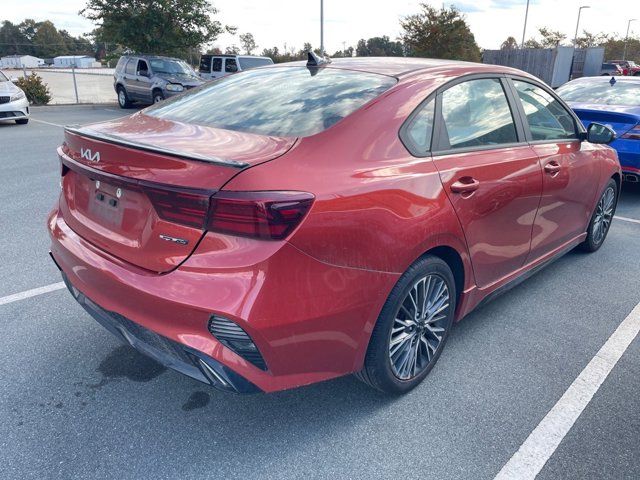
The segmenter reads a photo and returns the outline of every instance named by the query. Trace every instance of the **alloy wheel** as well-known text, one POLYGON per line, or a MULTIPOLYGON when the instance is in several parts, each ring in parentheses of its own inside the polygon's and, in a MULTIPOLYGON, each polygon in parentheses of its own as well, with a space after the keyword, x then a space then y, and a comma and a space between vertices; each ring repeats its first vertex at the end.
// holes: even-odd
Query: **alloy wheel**
POLYGON ((449 290, 443 278, 436 274, 430 274, 416 281, 402 302, 394 320, 391 331, 389 345, 389 357, 393 374, 401 380, 410 380, 418 375, 427 368, 443 340, 448 324, 448 319, 451 302, 449 290))
POLYGON ((597 205, 593 226, 593 240, 595 244, 599 244, 603 241, 610 226, 613 216, 615 204, 615 192, 613 187, 608 187, 603 194, 597 205))
POLYGON ((118 100, 121 106, 124 106, 126 103, 126 96, 123 90, 121 88, 118 93, 118 100))

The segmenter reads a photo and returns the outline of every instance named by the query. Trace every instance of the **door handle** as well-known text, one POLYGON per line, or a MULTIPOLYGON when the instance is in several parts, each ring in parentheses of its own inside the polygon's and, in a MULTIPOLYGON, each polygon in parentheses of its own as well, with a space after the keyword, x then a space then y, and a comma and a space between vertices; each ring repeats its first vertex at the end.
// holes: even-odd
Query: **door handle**
POLYGON ((555 161, 551 161, 545 165, 544 168, 545 172, 552 175, 556 174, 560 171, 562 167, 555 161))
POLYGON ((473 192, 478 189, 480 185, 479 181, 471 177, 462 177, 462 178, 452 184, 451 184, 450 188, 453 193, 469 193, 473 192))

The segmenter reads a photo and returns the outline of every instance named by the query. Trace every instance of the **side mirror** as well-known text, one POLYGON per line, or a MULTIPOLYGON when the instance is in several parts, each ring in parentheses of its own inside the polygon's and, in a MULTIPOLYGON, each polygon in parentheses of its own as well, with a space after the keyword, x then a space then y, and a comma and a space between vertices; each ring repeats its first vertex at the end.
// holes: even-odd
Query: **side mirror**
POLYGON ((608 144, 616 139, 616 134, 614 130, 607 126, 597 123, 591 123, 587 130, 587 141, 591 143, 598 144, 608 144))

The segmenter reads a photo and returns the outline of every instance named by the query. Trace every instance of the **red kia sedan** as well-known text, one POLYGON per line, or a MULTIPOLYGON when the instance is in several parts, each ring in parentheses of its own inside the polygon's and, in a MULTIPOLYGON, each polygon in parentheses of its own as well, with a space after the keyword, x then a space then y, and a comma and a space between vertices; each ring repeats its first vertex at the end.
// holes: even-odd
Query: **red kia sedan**
POLYGON ((615 137, 610 129, 595 123, 586 128, 548 86, 524 72, 499 66, 413 58, 348 58, 326 63, 312 57, 308 63, 299 62, 256 69, 229 76, 124 118, 82 127, 68 127, 60 149, 62 189, 58 203, 48 218, 52 256, 75 299, 103 326, 137 349, 169 367, 218 388, 238 393, 278 391, 353 373, 373 387, 392 393, 404 393, 422 381, 438 360, 454 322, 575 246, 592 253, 603 244, 614 214, 622 175, 615 151, 604 145, 615 137))

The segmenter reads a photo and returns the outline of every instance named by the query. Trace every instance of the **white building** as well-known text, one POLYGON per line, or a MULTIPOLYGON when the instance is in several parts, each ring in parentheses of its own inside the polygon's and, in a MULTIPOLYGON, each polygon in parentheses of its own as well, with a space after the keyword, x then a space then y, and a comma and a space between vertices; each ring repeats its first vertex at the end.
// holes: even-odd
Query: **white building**
POLYGON ((43 59, 28 55, 11 55, 0 58, 0 67, 5 68, 36 68, 44 65, 44 61, 43 59))
POLYGON ((88 56, 80 55, 69 55, 65 56, 58 56, 53 59, 53 67, 61 67, 68 68, 74 66, 77 68, 95 68, 101 66, 100 62, 97 62, 96 59, 88 56))

